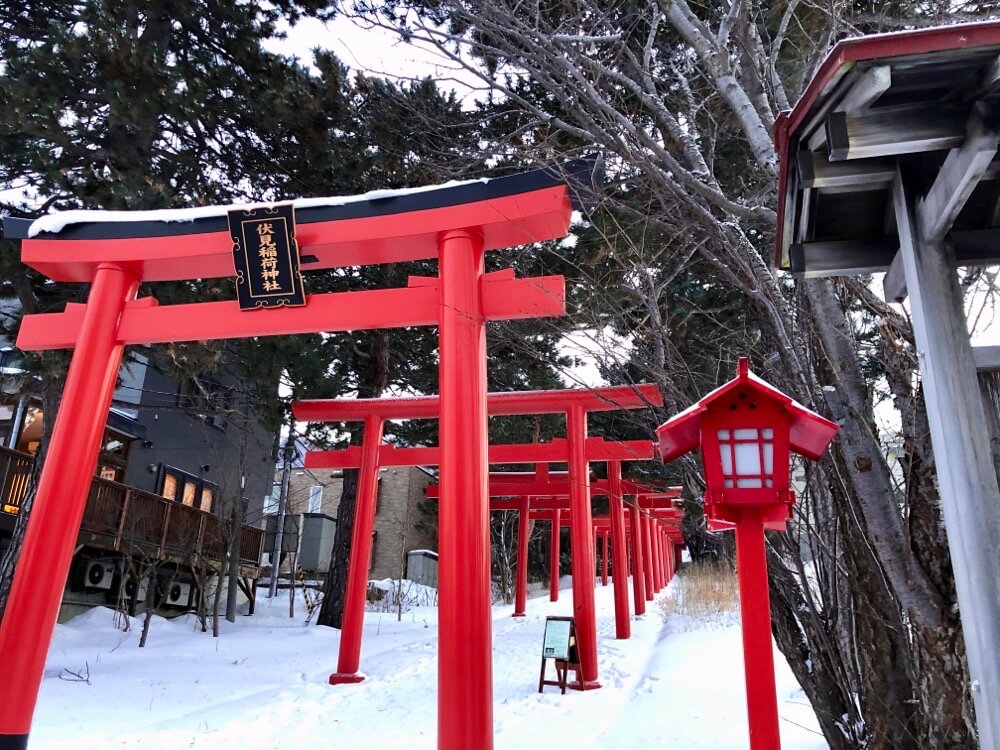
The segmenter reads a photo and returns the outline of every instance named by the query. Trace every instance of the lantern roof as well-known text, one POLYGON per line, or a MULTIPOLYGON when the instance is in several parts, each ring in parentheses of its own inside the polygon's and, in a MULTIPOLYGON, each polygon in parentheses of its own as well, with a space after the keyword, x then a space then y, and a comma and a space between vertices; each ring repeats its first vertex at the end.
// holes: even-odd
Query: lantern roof
POLYGON ((713 390, 697 402, 660 426, 656 431, 661 456, 664 462, 669 462, 698 448, 701 443, 701 424, 703 416, 710 410, 713 404, 730 392, 740 387, 752 389, 761 398, 769 400, 780 408, 784 408, 790 419, 790 430, 789 441, 791 450, 813 460, 818 459, 829 445, 839 428, 837 424, 808 409, 751 372, 747 357, 740 357, 736 378, 713 390))

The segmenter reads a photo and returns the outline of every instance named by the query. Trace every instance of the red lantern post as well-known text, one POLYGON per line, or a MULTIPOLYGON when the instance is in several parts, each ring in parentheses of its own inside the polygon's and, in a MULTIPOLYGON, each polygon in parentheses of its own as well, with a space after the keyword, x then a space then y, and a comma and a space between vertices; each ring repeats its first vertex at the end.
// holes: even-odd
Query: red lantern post
POLYGON ((750 740, 751 750, 780 750, 774 671, 764 532, 765 528, 783 529, 790 516, 795 497, 790 487, 790 452, 815 460, 823 454, 839 428, 836 424, 807 409, 750 373, 747 358, 740 358, 737 377, 656 429, 663 461, 670 461, 701 447, 706 486, 705 514, 719 528, 735 526, 750 740))

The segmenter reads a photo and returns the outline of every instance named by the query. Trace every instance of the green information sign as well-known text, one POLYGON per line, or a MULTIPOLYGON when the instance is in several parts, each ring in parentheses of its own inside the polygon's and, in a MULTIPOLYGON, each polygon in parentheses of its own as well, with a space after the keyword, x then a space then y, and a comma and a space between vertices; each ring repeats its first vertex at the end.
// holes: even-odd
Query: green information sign
POLYGON ((570 647, 573 622, 572 618, 566 617, 547 617, 543 641, 543 650, 542 657, 563 660, 568 660, 570 647))

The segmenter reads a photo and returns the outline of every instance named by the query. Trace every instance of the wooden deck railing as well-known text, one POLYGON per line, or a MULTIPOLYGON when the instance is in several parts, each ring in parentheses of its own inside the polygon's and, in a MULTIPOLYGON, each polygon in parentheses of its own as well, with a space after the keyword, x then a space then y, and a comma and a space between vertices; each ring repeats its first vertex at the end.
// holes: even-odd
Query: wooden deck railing
MULTIPOLYGON (((118 552, 128 547, 154 558, 161 558, 171 554, 204 558, 215 563, 224 559, 228 522, 220 517, 144 491, 94 476, 81 527, 81 532, 102 538, 118 552)), ((0 447, 0 478, 2 482, 2 512, 17 514, 27 492, 33 461, 30 455, 0 447)), ((243 525, 240 532, 240 564, 259 567, 264 543, 264 530, 243 525)))
MULTIPOLYGON (((121 549, 124 543, 130 544, 152 557, 162 557, 170 553, 199 556, 218 562, 224 557, 229 522, 213 514, 190 507, 154 494, 111 481, 95 477, 80 530, 107 537, 113 541, 115 550, 121 549)), ((242 526, 240 541, 240 563, 248 565, 259 565, 265 533, 256 527, 242 526)))

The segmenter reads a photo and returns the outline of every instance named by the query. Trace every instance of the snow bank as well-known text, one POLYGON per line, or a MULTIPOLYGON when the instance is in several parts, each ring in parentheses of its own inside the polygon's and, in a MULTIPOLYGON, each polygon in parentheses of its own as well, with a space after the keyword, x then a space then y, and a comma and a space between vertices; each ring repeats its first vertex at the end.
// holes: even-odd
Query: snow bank
MULTIPOLYGON (((132 619, 129 633, 117 629, 113 612, 98 608, 58 628, 48 659, 31 739, 31 750, 78 750, 82 747, 123 750, 298 750, 317 746, 433 750, 436 746, 437 608, 416 606, 398 622, 394 614, 366 613, 361 665, 368 678, 361 684, 330 687, 326 677, 336 668, 339 631, 302 624, 306 609, 299 600, 296 620, 288 619, 288 592, 270 601, 261 592, 256 615, 222 623, 223 635, 217 639, 199 632, 195 618, 154 619, 147 648, 138 649, 139 621, 132 619), (89 675, 89 681, 68 681, 66 670, 89 675)), ((733 626, 671 634, 653 605, 645 616, 632 619, 632 639, 615 641, 612 586, 596 590, 601 690, 561 695, 555 688, 536 693, 545 616, 572 614, 572 596, 565 589, 558 604, 543 598, 529 600, 526 618, 511 618, 512 607, 495 607, 493 618, 495 750, 550 750, 554 747, 595 750, 667 747, 683 750, 744 750, 748 747, 739 629, 733 626)), ((816 720, 783 659, 777 653, 779 706, 784 750, 829 750, 816 731, 816 720)))
POLYGON ((369 601, 368 610, 378 612, 396 611, 401 599, 404 613, 415 607, 436 607, 438 603, 438 589, 406 579, 399 580, 388 578, 386 579, 369 581, 369 590, 374 589, 384 592, 383 596, 376 602, 369 601))

